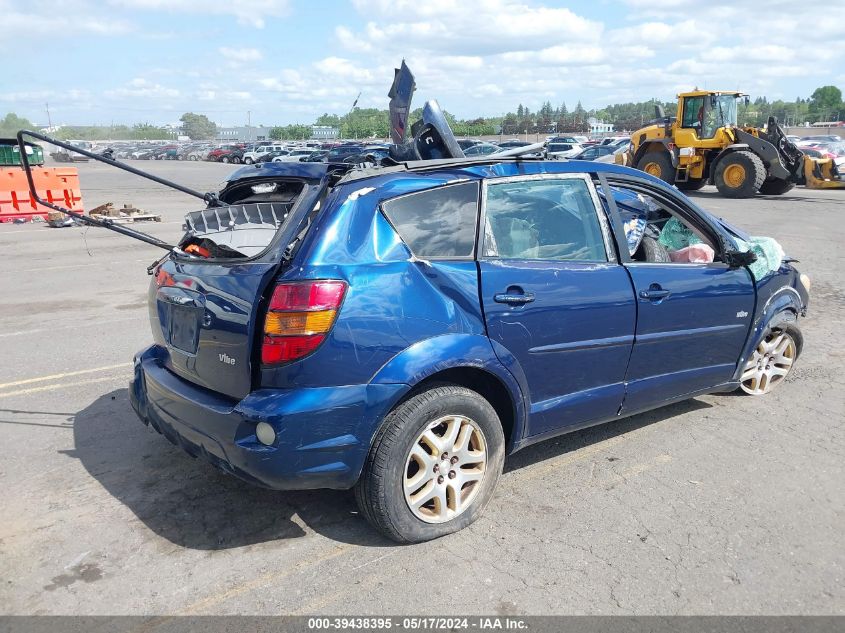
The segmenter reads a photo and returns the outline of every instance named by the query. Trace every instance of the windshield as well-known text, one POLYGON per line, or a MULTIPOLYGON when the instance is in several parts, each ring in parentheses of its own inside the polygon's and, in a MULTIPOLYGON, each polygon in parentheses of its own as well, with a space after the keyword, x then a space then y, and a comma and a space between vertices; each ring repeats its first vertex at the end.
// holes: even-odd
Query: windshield
POLYGON ((731 95, 717 95, 705 100, 705 105, 702 124, 701 138, 712 138, 719 127, 734 126, 737 124, 737 100, 735 96, 731 95))

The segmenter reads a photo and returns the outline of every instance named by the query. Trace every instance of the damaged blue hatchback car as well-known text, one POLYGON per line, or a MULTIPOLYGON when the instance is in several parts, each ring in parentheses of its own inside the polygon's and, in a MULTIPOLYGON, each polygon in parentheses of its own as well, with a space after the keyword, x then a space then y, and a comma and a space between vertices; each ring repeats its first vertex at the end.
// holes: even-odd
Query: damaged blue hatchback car
POLYGON ((185 451, 251 483, 274 489, 353 488, 362 513, 384 535, 399 542, 419 542, 459 530, 476 520, 492 497, 506 454, 551 437, 708 393, 738 390, 762 396, 784 382, 803 348, 798 318, 806 315, 810 284, 772 238, 752 237, 701 209, 673 187, 641 171, 595 162, 542 160, 542 143, 466 159, 436 102, 429 103, 403 143, 414 79, 403 63, 390 93, 394 145, 378 167, 328 163, 265 163, 238 170, 218 194, 201 194, 99 155, 86 155, 206 200, 207 208, 187 215, 184 238, 175 247, 130 228, 80 215, 47 201, 38 201, 82 221, 117 231, 168 250, 150 269, 149 307, 154 343, 136 356, 130 398, 138 417, 185 451))
POLYGON ((155 343, 136 357, 131 400, 140 418, 186 451, 252 483, 276 489, 354 488, 362 513, 381 532, 400 542, 424 541, 460 529, 475 521, 491 497, 506 455, 540 440, 707 393, 734 390, 763 395, 785 380, 802 349, 797 319, 807 311, 809 279, 797 272, 773 241, 752 238, 701 210, 676 190, 640 171, 592 162, 555 162, 492 158, 421 161, 336 175, 327 164, 268 164, 235 172, 219 196, 226 205, 189 215, 189 238, 156 265, 148 299, 155 343))

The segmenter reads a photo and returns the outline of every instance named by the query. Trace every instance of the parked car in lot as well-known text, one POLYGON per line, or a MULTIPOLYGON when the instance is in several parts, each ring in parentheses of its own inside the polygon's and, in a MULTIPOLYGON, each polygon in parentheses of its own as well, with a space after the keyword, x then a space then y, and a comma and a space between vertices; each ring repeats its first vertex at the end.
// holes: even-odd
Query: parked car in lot
POLYGON ((277 149, 264 154, 258 157, 254 161, 254 163, 261 163, 272 162, 276 159, 286 157, 291 153, 287 150, 277 149))
POLYGON ((188 161, 203 161, 207 160, 208 154, 216 147, 210 144, 201 145, 200 147, 189 152, 188 157, 188 161))
POLYGON ((274 156, 272 160, 274 162, 297 162, 313 154, 313 150, 306 148, 302 148, 300 149, 294 149, 283 155, 274 156))
POLYGON ((567 142, 561 142, 556 139, 552 139, 546 146, 546 157, 552 160, 562 158, 569 158, 573 157, 582 151, 584 148, 578 144, 567 142))
POLYGON ((812 135, 808 136, 801 137, 801 141, 813 141, 826 143, 835 142, 841 142, 843 139, 838 135, 812 135))
POLYGON ((630 136, 611 136, 605 138, 601 141, 600 145, 620 146, 626 143, 630 143, 630 136))
POLYGON ((523 147, 529 145, 529 142, 516 139, 510 139, 496 144, 502 149, 511 149, 519 147, 523 147))
POLYGON ((755 239, 703 210, 673 187, 643 172, 601 163, 533 161, 484 157, 350 172, 338 180, 333 165, 322 163, 267 163, 235 171, 218 195, 226 206, 188 214, 186 238, 153 267, 149 296, 154 344, 136 355, 130 399, 140 418, 185 451, 253 484, 276 489, 353 488, 363 516, 384 534, 398 542, 418 542, 457 531, 476 520, 492 497, 506 455, 542 440, 707 393, 737 390, 760 396, 784 383, 803 347, 797 319, 807 313, 810 283, 770 240, 755 239))
POLYGON ((493 154, 502 150, 500 146, 490 143, 479 143, 463 150, 466 157, 479 156, 483 156, 493 154))
POLYGON ((572 159, 579 160, 586 160, 591 161, 614 153, 616 147, 608 145, 594 145, 582 149, 571 157, 572 159))
POLYGON ((304 162, 324 162, 324 159, 328 152, 327 150, 315 150, 301 161, 304 162))
POLYGON ((233 163, 237 164, 243 161, 243 151, 238 145, 224 145, 208 152, 205 160, 214 162, 233 163))
POLYGON ((345 144, 334 147, 328 151, 323 160, 328 163, 343 163, 345 159, 358 154, 361 152, 363 146, 360 144, 345 144))
POLYGON ((284 150, 284 146, 280 144, 260 144, 251 148, 247 148, 244 152, 243 157, 243 162, 246 164, 252 164, 260 158, 269 153, 284 150))
POLYGON ((474 139, 457 139, 457 143, 460 148, 465 152, 470 148, 474 146, 482 143, 482 141, 474 139))

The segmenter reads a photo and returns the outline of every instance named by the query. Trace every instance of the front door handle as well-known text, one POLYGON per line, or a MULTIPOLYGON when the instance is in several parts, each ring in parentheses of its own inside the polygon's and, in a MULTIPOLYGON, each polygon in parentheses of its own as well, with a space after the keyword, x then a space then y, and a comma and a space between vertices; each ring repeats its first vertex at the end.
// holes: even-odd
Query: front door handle
POLYGON ((671 291, 664 289, 658 284, 651 284, 649 288, 645 290, 641 290, 639 293, 640 298, 652 301, 656 301, 658 302, 667 297, 671 294, 671 291))
POLYGON ((535 297, 533 293, 521 293, 508 292, 504 293, 498 293, 493 296, 495 302, 513 305, 523 305, 534 301, 535 297))

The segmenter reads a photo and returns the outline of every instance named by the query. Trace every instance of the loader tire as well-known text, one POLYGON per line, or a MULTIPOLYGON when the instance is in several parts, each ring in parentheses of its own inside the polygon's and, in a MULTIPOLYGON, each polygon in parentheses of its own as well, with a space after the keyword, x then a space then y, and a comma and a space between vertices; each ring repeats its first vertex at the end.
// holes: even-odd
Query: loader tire
POLYGON ((769 179, 764 182, 760 188, 760 193, 766 195, 781 195, 789 191, 794 188, 795 184, 786 180, 774 179, 769 179))
POLYGON ((675 178, 675 170, 667 153, 651 151, 642 156, 637 163, 636 168, 658 178, 670 184, 674 184, 675 178))
POLYGON ((749 198, 754 196, 760 189, 766 178, 766 169, 761 159, 751 151, 745 150, 740 150, 731 153, 724 157, 716 166, 714 181, 719 191, 723 196, 731 198, 749 198))
POLYGON ((701 189, 707 182, 706 178, 690 178, 685 182, 677 182, 676 185, 680 191, 696 191, 701 189))

